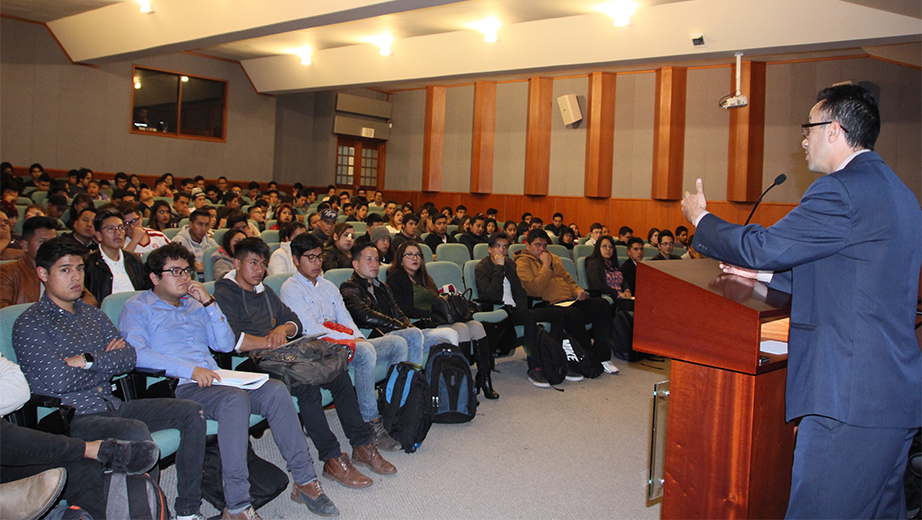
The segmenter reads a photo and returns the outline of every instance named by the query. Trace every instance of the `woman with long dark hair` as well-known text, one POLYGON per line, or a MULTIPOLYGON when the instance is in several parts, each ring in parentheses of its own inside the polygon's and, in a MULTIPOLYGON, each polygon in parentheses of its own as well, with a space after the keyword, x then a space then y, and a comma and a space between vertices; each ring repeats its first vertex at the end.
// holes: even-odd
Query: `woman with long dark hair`
POLYGON ((152 206, 150 216, 147 227, 161 232, 167 228, 174 227, 174 220, 171 206, 167 201, 161 200, 156 200, 152 206))
POLYGON ((323 250, 322 270, 325 272, 330 269, 339 268, 352 268, 352 263, 351 250, 355 242, 355 235, 353 226, 349 223, 340 223, 335 225, 329 241, 323 250))
POLYGON ((586 259, 585 263, 588 287, 590 291, 607 294, 614 299, 631 297, 631 292, 623 286, 624 280, 617 261, 614 239, 609 236, 603 236, 596 243, 593 251, 586 259))
POLYGON ((212 254, 213 268, 213 280, 220 280, 229 272, 234 270, 233 262, 234 258, 234 246, 240 241, 248 237, 244 231, 237 229, 230 229, 223 235, 221 247, 212 254))
POLYGON ((292 204, 286 203, 282 203, 275 213, 276 220, 278 221, 269 228, 271 230, 280 230, 282 225, 291 223, 297 221, 296 212, 292 204))
MULTIPOLYGON (((423 255, 418 243, 414 241, 406 241, 398 247, 394 260, 387 273, 387 284, 391 289, 395 301, 401 309, 409 318, 421 321, 431 319, 432 315, 431 307, 439 293, 432 278, 427 272, 423 255)), ((466 322, 440 326, 454 329, 459 335, 459 344, 470 342, 477 364, 477 374, 475 380, 477 387, 487 399, 496 399, 500 396, 492 387, 491 371, 493 367, 493 357, 483 325, 475 320, 466 322)))

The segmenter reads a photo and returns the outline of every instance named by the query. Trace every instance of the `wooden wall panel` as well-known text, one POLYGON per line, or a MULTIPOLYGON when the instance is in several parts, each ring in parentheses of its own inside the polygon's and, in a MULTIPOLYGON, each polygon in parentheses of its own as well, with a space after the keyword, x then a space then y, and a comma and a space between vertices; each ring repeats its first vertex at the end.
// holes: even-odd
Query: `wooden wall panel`
POLYGON ((447 87, 443 86, 431 85, 426 88, 426 97, 424 135, 422 185, 422 191, 429 192, 441 192, 443 162, 446 100, 447 87))
MULTIPOLYGON (((749 104, 745 107, 730 110, 727 191, 727 200, 738 202, 753 202, 757 200, 762 190, 766 88, 766 62, 743 62, 741 69, 741 92, 748 97, 749 104)), ((731 70, 735 86, 736 65, 731 70)))
POLYGON ((616 82, 616 74, 610 73, 596 72, 589 75, 585 172, 584 193, 585 197, 611 198, 612 186, 616 82))
POLYGON ((528 110, 526 130, 526 150, 524 186, 523 194, 528 195, 548 195, 550 171, 550 153, 551 131, 553 100, 553 79, 545 77, 534 77, 529 79, 528 100, 528 110))
POLYGON ((652 199, 677 200, 682 197, 682 187, 684 163, 684 146, 686 101, 687 67, 663 67, 656 70, 656 98, 654 112, 655 123, 654 134, 652 187, 652 199))
POLYGON ((479 81, 475 83, 471 166, 470 185, 471 193, 491 193, 493 186, 494 140, 496 113, 496 81, 479 81))

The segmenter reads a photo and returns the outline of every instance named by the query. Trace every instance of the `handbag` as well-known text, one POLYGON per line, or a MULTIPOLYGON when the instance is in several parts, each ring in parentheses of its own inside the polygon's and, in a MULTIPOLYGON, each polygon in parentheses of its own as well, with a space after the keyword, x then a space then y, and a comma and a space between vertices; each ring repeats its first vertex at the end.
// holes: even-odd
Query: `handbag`
POLYGON ((348 346, 319 339, 311 339, 302 337, 275 349, 259 349, 251 352, 251 357, 255 359, 260 370, 279 376, 286 385, 293 387, 301 384, 320 385, 329 383, 348 369, 348 364, 351 352, 348 346))
POLYGON ((472 289, 468 289, 463 293, 457 293, 439 294, 433 302, 431 309, 433 324, 437 325, 459 323, 470 321, 473 319, 473 314, 480 311, 479 307, 470 299, 469 295, 472 294, 472 289))

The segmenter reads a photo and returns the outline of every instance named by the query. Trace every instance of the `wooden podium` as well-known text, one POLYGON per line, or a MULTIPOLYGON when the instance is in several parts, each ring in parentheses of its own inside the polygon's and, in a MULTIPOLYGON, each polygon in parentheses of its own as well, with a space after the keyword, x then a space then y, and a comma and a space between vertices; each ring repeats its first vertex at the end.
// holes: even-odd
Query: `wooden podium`
POLYGON ((768 289, 767 294, 753 294, 752 286, 721 272, 718 261, 709 260, 641 262, 637 272, 634 335, 634 349, 647 353, 672 358, 666 436, 664 489, 662 519, 709 518, 784 518, 789 496, 794 443, 794 426, 784 422, 784 400, 787 356, 768 355, 769 360, 760 364, 760 342, 763 324, 789 316, 790 295, 768 289))

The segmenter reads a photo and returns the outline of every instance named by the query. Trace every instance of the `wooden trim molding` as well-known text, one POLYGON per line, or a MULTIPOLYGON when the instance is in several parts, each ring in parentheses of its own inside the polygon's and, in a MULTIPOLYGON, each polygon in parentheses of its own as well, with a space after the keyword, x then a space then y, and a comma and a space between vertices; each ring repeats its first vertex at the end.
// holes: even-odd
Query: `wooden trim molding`
POLYGON ((607 198, 611 197, 613 164, 616 85, 616 74, 600 72, 589 74, 586 149, 584 195, 588 197, 607 198))
POLYGON ((657 69, 655 83, 656 96, 654 112, 654 131, 653 164, 651 198, 661 200, 677 200, 681 198, 684 163, 684 153, 686 102, 687 68, 670 66, 657 69))
POLYGON ((477 81, 474 86, 474 102, 473 125, 471 153, 471 165, 470 188, 471 193, 492 193, 494 153, 494 142, 496 111, 496 97, 497 89, 495 81, 477 81))
POLYGON ((446 101, 446 86, 432 85, 426 87, 426 96, 423 151, 422 192, 441 192, 442 181, 445 123, 446 101))
MULTIPOLYGON (((759 198, 762 189, 766 88, 766 62, 743 62, 741 69, 741 92, 748 97, 748 106, 730 110, 729 119, 728 174, 727 181, 727 200, 737 202, 754 202, 759 198)), ((731 68, 731 77, 735 78, 736 65, 731 68)))
POLYGON ((525 159, 524 190, 524 195, 541 196, 548 195, 549 188, 551 131, 553 100, 553 79, 548 77, 533 77, 528 80, 528 98, 525 159))

